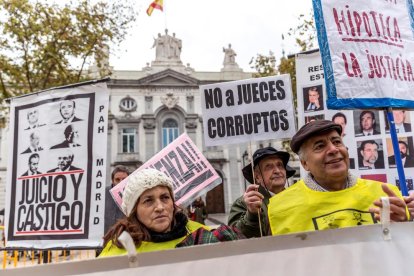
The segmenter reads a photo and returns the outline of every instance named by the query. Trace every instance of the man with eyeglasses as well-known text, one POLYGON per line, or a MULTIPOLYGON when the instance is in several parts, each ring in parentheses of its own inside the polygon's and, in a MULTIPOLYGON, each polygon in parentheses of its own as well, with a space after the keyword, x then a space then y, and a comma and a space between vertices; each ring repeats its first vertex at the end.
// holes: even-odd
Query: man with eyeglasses
POLYGON ((231 208, 228 220, 228 225, 237 227, 247 238, 270 235, 270 229, 267 216, 267 207, 270 197, 283 191, 287 183, 287 179, 295 174, 295 170, 291 168, 287 165, 290 157, 289 153, 283 151, 279 151, 272 147, 257 149, 253 155, 253 171, 250 163, 242 169, 243 174, 246 180, 253 184, 248 186, 244 194, 234 202, 231 208), (260 224, 259 221, 259 214, 260 216, 260 224))
POLYGON ((75 155, 68 150, 65 152, 64 152, 59 156, 58 157, 58 163, 57 167, 53 169, 48 171, 49 172, 59 172, 70 171, 81 170, 80 168, 73 166, 72 165, 73 160, 75 155))

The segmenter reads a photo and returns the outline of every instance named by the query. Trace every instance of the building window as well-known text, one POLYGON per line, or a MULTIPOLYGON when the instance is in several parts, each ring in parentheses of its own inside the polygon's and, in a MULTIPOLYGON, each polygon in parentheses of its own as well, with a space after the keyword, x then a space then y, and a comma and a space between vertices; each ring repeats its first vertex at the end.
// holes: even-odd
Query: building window
POLYGON ((177 121, 173 119, 168 119, 166 120, 165 120, 162 126, 162 146, 163 148, 173 141, 174 140, 179 136, 179 130, 177 121))
POLYGON ((128 96, 124 98, 120 101, 120 110, 126 112, 131 112, 136 110, 137 106, 137 104, 135 100, 129 96, 128 96))
POLYGON ((124 128, 122 131, 122 152, 125 153, 130 153, 135 152, 135 141, 136 137, 135 130, 134 128, 124 128))

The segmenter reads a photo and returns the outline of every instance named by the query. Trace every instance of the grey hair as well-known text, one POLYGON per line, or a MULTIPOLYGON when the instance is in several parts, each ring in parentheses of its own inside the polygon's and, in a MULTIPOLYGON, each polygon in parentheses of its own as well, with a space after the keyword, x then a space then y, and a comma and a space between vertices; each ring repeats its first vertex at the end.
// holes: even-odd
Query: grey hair
POLYGON ((302 161, 306 161, 306 155, 303 147, 303 143, 299 149, 297 154, 298 154, 300 160, 302 161))

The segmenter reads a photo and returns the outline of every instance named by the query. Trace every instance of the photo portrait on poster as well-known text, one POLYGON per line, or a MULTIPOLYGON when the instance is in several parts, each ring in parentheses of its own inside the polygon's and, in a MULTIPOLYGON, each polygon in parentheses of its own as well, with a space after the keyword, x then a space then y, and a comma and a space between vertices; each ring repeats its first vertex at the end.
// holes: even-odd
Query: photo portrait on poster
MULTIPOLYGON (((414 167, 414 153, 413 138, 411 137, 406 137, 398 136, 398 144, 401 158, 402 162, 404 168, 410 168, 414 167)), ((394 150, 392 144, 391 138, 387 138, 386 140, 388 156, 388 160, 389 168, 396 168, 396 163, 395 159, 394 150)))
POLYGON ((69 100, 62 100, 59 104, 59 112, 63 119, 55 123, 58 124, 62 124, 75 122, 82 121, 82 119, 78 118, 75 116, 76 106, 76 102, 75 100, 71 100, 67 99, 69 100))
POLYGON ((8 244, 12 246, 27 246, 41 248, 64 246, 81 243, 99 245, 101 237, 94 237, 96 231, 93 220, 98 223, 99 219, 94 214, 99 205, 105 206, 97 202, 91 210, 92 202, 99 198, 94 191, 103 184, 97 181, 103 172, 95 173, 100 167, 104 168, 104 158, 96 149, 98 145, 100 152, 106 148, 107 104, 108 94, 105 83, 91 87, 86 87, 55 91, 51 93, 43 93, 13 100, 11 106, 11 142, 8 178, 8 192, 7 207, 8 223, 6 232, 8 244), (94 137, 99 135, 103 136, 94 142, 94 137), (100 121, 103 127, 97 128, 100 121), (100 87, 100 93, 95 92, 100 87))
POLYGON ((305 116, 305 123, 307 123, 318 120, 323 120, 325 119, 324 114, 319 114, 321 115, 305 116))
POLYGON ((27 130, 33 130, 33 129, 41 127, 45 125, 44 123, 39 122, 39 111, 37 108, 33 108, 26 111, 27 117, 27 127, 24 129, 27 130))
POLYGON ((67 148, 76 147, 80 147, 81 145, 77 142, 80 140, 78 131, 75 126, 71 124, 71 125, 66 126, 64 130, 63 135, 64 138, 62 142, 51 147, 50 149, 67 148))
POLYGON ((347 124, 348 120, 346 116, 343 112, 338 112, 334 114, 331 119, 334 123, 341 125, 342 129, 341 137, 345 137, 346 136, 346 132, 347 124))
POLYGON ((383 169, 384 169, 384 156, 382 143, 382 139, 377 139, 373 140, 366 140, 357 142, 357 146, 359 150, 358 164, 360 170, 383 169))
POLYGON ((370 110, 358 110, 354 111, 355 133, 355 137, 357 137, 377 135, 381 134, 380 127, 379 112, 375 110, 376 111, 370 110))
POLYGON ((26 153, 30 153, 42 151, 44 147, 40 146, 40 141, 39 134, 36 132, 31 132, 29 136, 29 141, 30 139, 29 145, 22 153, 22 154, 26 153))
POLYGON ((324 99, 323 94, 322 85, 315 85, 317 86, 305 87, 303 89, 303 96, 304 102, 305 112, 310 112, 323 110, 324 108, 324 99))
POLYGON ((28 169, 24 174, 23 172, 22 176, 28 176, 42 174, 38 169, 40 160, 40 156, 38 153, 34 153, 30 155, 28 159, 28 169))
MULTIPOLYGON (((406 185, 407 189, 410 193, 414 192, 413 178, 406 178, 406 185)), ((395 178, 395 184, 400 190, 400 180, 397 178, 395 178)))
MULTIPOLYGON (((400 134, 405 133, 412 132, 411 123, 410 112, 406 110, 397 109, 393 109, 392 112, 394 120, 396 131, 396 132, 400 134)), ((386 134, 390 132, 388 119, 387 118, 386 112, 384 110, 385 125, 386 134)))

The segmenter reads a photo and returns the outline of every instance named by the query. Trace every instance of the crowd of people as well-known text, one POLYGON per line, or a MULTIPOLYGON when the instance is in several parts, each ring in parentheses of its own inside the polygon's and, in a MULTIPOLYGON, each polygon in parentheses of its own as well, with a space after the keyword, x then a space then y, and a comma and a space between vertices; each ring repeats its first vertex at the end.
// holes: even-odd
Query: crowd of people
MULTIPOLYGON (((190 246, 266 236, 375 224, 382 220, 380 215, 382 206, 381 197, 388 196, 390 204, 390 219, 395 222, 410 221, 414 215, 414 194, 404 197, 395 185, 359 178, 351 174, 348 150, 343 141, 344 125, 333 118, 331 120, 315 120, 304 125, 292 138, 290 145, 292 151, 298 155, 301 165, 307 174, 293 185, 289 185, 288 179, 295 175, 295 170, 288 165, 291 156, 288 152, 269 147, 256 149, 252 157, 252 161, 242 169, 243 176, 249 183, 243 195, 232 204, 227 224, 214 228, 204 224, 208 216, 206 206, 201 196, 197 197, 185 210, 175 203, 172 179, 163 173, 154 169, 144 169, 131 175, 129 169, 123 166, 116 166, 111 175, 111 184, 106 190, 103 249, 95 251, 98 257, 114 256, 127 254, 128 240, 132 241, 132 245, 138 253, 190 246), (110 195, 110 189, 122 182, 125 178, 126 184, 122 198, 122 211, 117 205, 110 195)), ((362 156, 366 156, 367 166, 375 163, 377 154, 374 147, 368 154, 368 146, 372 144, 368 143, 360 147, 362 156)), ((38 158, 31 156, 29 160, 29 167, 35 167, 38 158)), ((48 262, 47 251, 42 251, 44 263, 48 262)), ((69 251, 64 250, 61 255, 70 255, 69 251)), ((365 112, 361 117, 371 114, 365 112)))
MULTIPOLYGON (((112 217, 105 219, 104 247, 99 257, 127 254, 125 236, 130 236, 137 253, 241 239, 308 231, 322 230, 373 224, 381 222, 380 211, 382 207, 381 197, 388 196, 390 204, 390 217, 392 221, 401 222, 410 220, 414 215, 414 195, 403 197, 395 185, 358 178, 350 173, 348 149, 342 141, 343 131, 342 125, 326 120, 316 120, 304 125, 292 138, 290 146, 293 152, 298 154, 302 166, 307 172, 304 178, 289 187, 287 179, 296 173, 288 164, 291 154, 271 147, 261 148, 254 153, 252 162, 242 169, 243 176, 250 183, 243 195, 232 204, 227 224, 214 229, 204 224, 207 214, 203 200, 199 197, 185 210, 176 205, 174 199, 173 182, 168 176, 154 169, 144 169, 128 177, 123 195, 122 212, 116 215, 112 208, 107 206, 106 214, 110 213, 112 217)), ((113 186, 130 174, 125 168, 116 168, 112 174, 113 186)))

